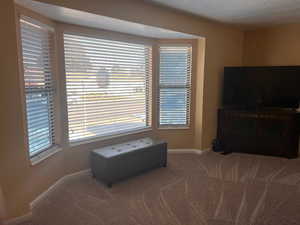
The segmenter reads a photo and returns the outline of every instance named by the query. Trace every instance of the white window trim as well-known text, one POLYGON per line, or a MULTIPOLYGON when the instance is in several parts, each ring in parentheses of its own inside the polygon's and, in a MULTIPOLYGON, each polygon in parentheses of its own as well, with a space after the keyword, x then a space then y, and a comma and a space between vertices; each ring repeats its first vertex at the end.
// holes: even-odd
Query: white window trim
POLYGON ((161 130, 190 130, 191 128, 191 126, 181 125, 183 126, 179 125, 172 125, 174 126, 170 125, 158 125, 158 129, 161 130))
MULTIPOLYGON (((71 141, 69 140, 68 117, 67 99, 66 82, 65 60, 64 57, 64 34, 79 35, 85 36, 93 38, 106 39, 111 40, 145 45, 152 46, 152 53, 155 43, 156 43, 155 39, 135 36, 135 35, 126 34, 110 31, 96 29, 74 25, 66 24, 62 23, 57 26, 57 28, 59 39, 58 43, 59 45, 59 52, 58 52, 60 60, 59 70, 63 77, 63 88, 59 91, 62 91, 63 97, 63 102, 67 104, 60 107, 63 107, 64 119, 65 128, 63 133, 64 135, 63 139, 65 144, 63 145, 70 147, 87 144, 99 141, 103 141, 133 134, 141 133, 153 130, 153 110, 152 112, 154 102, 153 93, 153 80, 155 75, 152 67, 152 72, 150 82, 152 87, 149 91, 151 96, 150 109, 151 107, 149 120, 151 125, 131 130, 118 132, 117 132, 103 136, 97 136, 87 139, 71 141)), ((153 58, 153 52, 152 55, 153 58)))
POLYGON ((44 17, 36 13, 17 5, 16 6, 16 17, 17 43, 19 63, 19 82, 21 93, 22 116, 24 135, 24 143, 26 154, 31 166, 33 166, 39 163, 53 155, 58 152, 62 150, 60 144, 61 136, 61 132, 58 125, 61 120, 60 112, 58 107, 59 97, 59 89, 57 85, 58 83, 57 60, 57 54, 56 31, 56 24, 44 17), (49 26, 53 28, 54 46, 54 52, 52 61, 54 89, 53 98, 54 117, 55 117, 54 123, 55 143, 48 148, 43 150, 35 155, 31 156, 29 152, 28 131, 27 127, 26 100, 26 95, 24 83, 24 75, 22 50, 21 31, 21 27, 20 20, 23 16, 28 17, 38 21, 49 26))
POLYGON ((30 158, 31 164, 33 166, 34 166, 40 163, 57 153, 63 150, 60 146, 56 145, 55 145, 50 148, 39 153, 37 155, 30 158))
POLYGON ((188 130, 193 129, 193 125, 194 117, 193 113, 194 101, 194 96, 193 98, 194 92, 195 92, 193 82, 194 84, 195 58, 195 45, 193 41, 194 40, 160 40, 156 48, 157 54, 156 65, 157 63, 157 68, 156 91, 156 112, 156 125, 158 130, 188 130), (191 58, 192 56, 191 64, 192 62, 191 72, 191 76, 190 81, 191 79, 190 90, 190 97, 189 95, 190 101, 189 116, 189 120, 188 124, 182 125, 178 125, 174 124, 174 125, 169 124, 163 125, 160 124, 160 104, 159 100, 160 84, 160 50, 159 52, 160 47, 165 47, 163 46, 169 47, 167 46, 172 47, 172 46, 176 47, 191 46, 192 48, 192 53, 191 58))
POLYGON ((91 139, 82 140, 71 142, 70 143, 70 147, 80 146, 86 144, 94 143, 96 142, 110 140, 116 138, 123 137, 127 137, 125 136, 132 135, 147 132, 152 131, 152 127, 145 127, 147 128, 143 128, 132 130, 127 132, 123 132, 117 133, 111 135, 99 137, 89 138, 91 139))

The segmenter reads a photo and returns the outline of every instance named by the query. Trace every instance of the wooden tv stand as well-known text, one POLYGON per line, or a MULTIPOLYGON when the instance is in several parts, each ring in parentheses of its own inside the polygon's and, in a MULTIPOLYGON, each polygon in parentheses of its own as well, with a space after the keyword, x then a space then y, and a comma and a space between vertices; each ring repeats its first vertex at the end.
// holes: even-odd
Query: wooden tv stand
POLYGON ((300 125, 300 113, 295 110, 266 109, 260 110, 246 110, 228 109, 224 108, 218 110, 218 121, 217 138, 218 148, 227 153, 234 152, 238 152, 258 154, 277 156, 281 156, 289 158, 296 158, 298 155, 298 149, 300 125))

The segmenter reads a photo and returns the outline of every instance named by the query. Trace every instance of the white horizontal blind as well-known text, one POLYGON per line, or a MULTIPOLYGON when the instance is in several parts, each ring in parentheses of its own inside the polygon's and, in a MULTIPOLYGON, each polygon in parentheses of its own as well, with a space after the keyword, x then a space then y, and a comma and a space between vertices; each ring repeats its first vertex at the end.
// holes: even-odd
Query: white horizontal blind
POLYGON ((152 50, 150 46, 122 42, 69 34, 64 34, 65 62, 69 131, 69 140, 74 142, 95 137, 112 135, 131 131, 151 126, 150 115, 151 89, 150 84, 151 78, 152 50))
POLYGON ((192 46, 160 46, 159 50, 160 54, 159 73, 159 94, 158 98, 159 106, 159 127, 188 127, 190 122, 190 107, 191 85, 192 54, 192 46))
POLYGON ((53 104, 54 90, 52 74, 52 59, 54 47, 54 38, 53 29, 46 25, 41 23, 38 21, 28 17, 23 16, 20 18, 21 38, 24 78, 24 82, 26 101, 27 133, 28 137, 29 151, 31 157, 51 147, 55 143, 54 128, 54 106, 53 104))

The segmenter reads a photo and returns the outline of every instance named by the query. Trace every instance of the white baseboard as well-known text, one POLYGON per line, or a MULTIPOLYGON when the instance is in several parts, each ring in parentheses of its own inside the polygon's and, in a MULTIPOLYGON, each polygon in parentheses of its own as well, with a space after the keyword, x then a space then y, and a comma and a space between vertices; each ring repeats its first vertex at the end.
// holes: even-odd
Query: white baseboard
MULTIPOLYGON (((38 196, 30 203, 30 207, 31 209, 40 201, 45 198, 46 195, 57 186, 65 182, 69 179, 74 177, 79 176, 90 173, 90 169, 86 169, 88 170, 83 170, 78 172, 66 175, 58 180, 45 191, 38 196)), ((196 154, 200 155, 205 153, 209 151, 211 149, 198 150, 200 149, 169 149, 168 152, 170 154, 184 154, 188 153, 191 154, 196 154)), ((4 225, 17 225, 20 223, 28 222, 31 221, 32 216, 31 212, 27 214, 16 218, 10 219, 4 222, 4 225)))
POLYGON ((173 154, 185 154, 183 153, 187 154, 186 153, 198 154, 200 155, 205 153, 209 151, 210 150, 209 148, 207 149, 202 150, 198 149, 170 149, 169 148, 168 153, 173 154))
POLYGON ((46 195, 57 186, 65 182, 69 179, 74 177, 79 176, 90 173, 90 169, 86 169, 78 172, 66 175, 61 178, 52 185, 45 191, 42 193, 30 203, 30 208, 32 209, 37 203, 38 202, 44 198, 45 198, 46 195))
POLYGON ((32 214, 31 212, 22 216, 11 219, 4 221, 4 225, 19 225, 21 223, 29 222, 29 225, 32 220, 32 214))

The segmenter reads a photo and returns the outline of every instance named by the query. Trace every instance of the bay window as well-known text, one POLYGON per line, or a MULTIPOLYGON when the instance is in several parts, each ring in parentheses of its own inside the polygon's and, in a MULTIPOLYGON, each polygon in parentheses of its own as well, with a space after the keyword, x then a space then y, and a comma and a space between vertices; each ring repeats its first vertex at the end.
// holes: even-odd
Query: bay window
POLYGON ((157 103, 157 116, 153 117, 159 128, 189 128, 191 116, 190 108, 191 102, 192 46, 188 44, 168 45, 162 45, 153 48, 158 57, 152 62, 152 47, 159 40, 136 37, 132 39, 125 35, 114 38, 114 33, 107 36, 107 33, 95 32, 66 25, 61 25, 56 33, 54 25, 50 26, 30 17, 22 15, 19 20, 20 28, 21 59, 23 72, 22 80, 23 92, 25 106, 26 134, 30 158, 38 160, 60 150, 57 146, 67 147, 71 144, 110 138, 116 136, 149 130, 152 126, 152 105, 157 103), (152 87, 157 92, 156 99, 152 100, 152 87), (56 63, 59 67, 62 74, 56 74, 56 63), (154 70, 154 79, 152 75, 152 68, 158 68, 157 74, 154 70), (153 85, 151 80, 158 80, 153 85), (62 50, 56 54, 55 49, 62 50))

